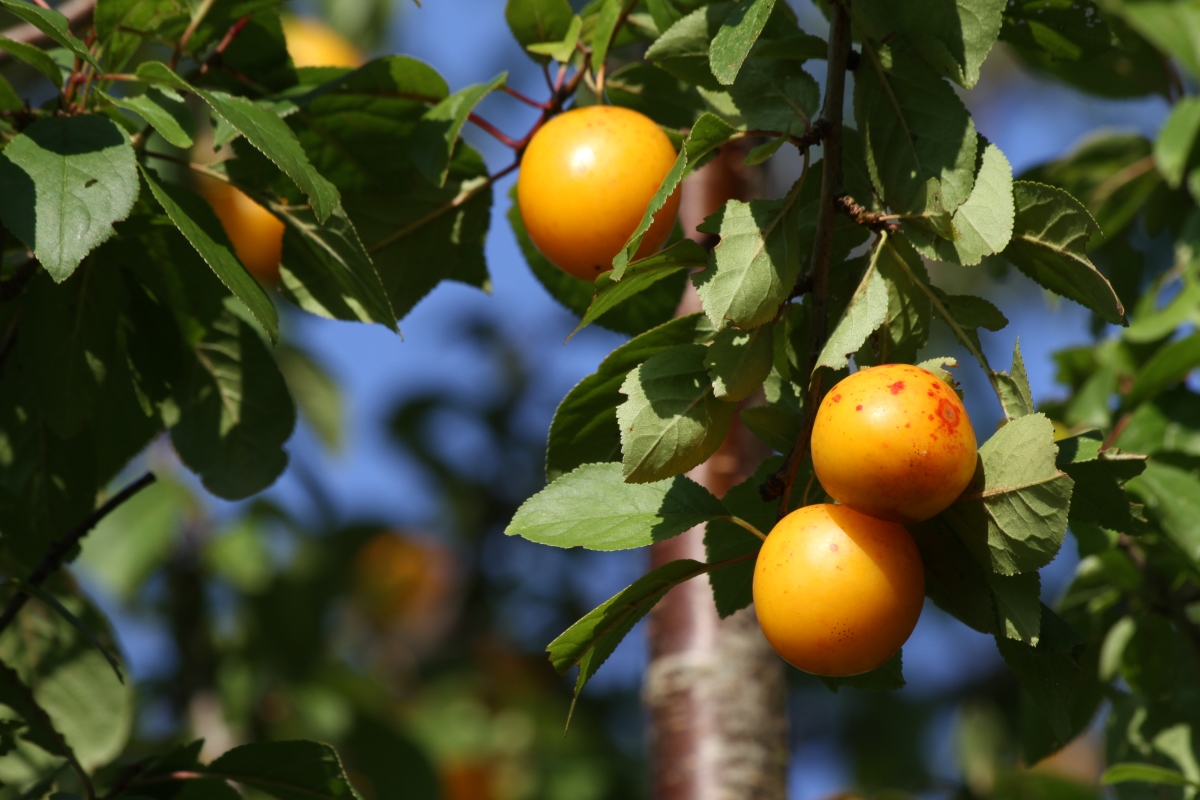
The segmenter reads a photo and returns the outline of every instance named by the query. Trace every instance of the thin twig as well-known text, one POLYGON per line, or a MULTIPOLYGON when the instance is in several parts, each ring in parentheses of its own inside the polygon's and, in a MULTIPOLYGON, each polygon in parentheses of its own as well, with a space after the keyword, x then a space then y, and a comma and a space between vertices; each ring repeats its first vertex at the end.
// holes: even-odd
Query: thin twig
POLYGON ((175 69, 181 56, 188 42, 210 10, 214 4, 216 0, 201 0, 200 4, 180 38, 169 61, 170 69, 175 69))
POLYGON ((468 116, 468 120, 489 134, 508 147, 515 149, 520 146, 520 142, 506 135, 491 123, 476 114, 472 112, 468 116))
MULTIPOLYGON (((828 70, 824 102, 819 120, 813 127, 825 126, 822 180, 810 270, 812 281, 812 329, 809 365, 815 365, 827 337, 827 301, 830 265, 837 210, 835 199, 843 194, 842 159, 842 127, 846 66, 851 46, 851 30, 848 8, 850 0, 830 3, 832 16, 827 55, 828 70)), ((800 465, 808 452, 813 422, 822 391, 822 372, 816 371, 810 378, 806 401, 804 422, 796 443, 788 459, 782 483, 779 518, 791 511, 791 496, 800 465)))
POLYGON ((213 51, 200 66, 198 74, 205 75, 212 65, 219 64, 226 50, 233 41, 242 31, 251 19, 251 14, 242 17, 232 24, 213 51))
POLYGON ((545 109, 547 104, 537 101, 518 91, 506 85, 501 85, 500 90, 523 103, 539 109, 545 109))
MULTIPOLYGON (((52 544, 41 561, 24 583, 35 587, 39 586, 52 574, 60 568, 80 540, 109 514, 143 489, 155 482, 156 478, 153 473, 148 472, 127 486, 90 514, 73 529, 60 539, 52 544)), ((10 600, 0 615, 0 632, 4 631, 28 601, 29 595, 19 590, 10 600)))

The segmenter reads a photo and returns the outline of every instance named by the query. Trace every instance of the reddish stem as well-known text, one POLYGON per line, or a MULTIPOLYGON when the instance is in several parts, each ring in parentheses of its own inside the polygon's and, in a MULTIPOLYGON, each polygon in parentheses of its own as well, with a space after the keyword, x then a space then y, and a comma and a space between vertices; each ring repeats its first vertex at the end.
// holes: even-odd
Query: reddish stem
POLYGON ((504 84, 500 90, 526 104, 539 109, 545 109, 548 104, 539 102, 504 84))
POLYGON ((235 38, 240 34, 250 21, 251 15, 246 15, 236 21, 226 32, 216 47, 214 51, 199 68, 199 75, 206 74, 212 63, 220 60, 225 51, 235 38))
POLYGON ((515 150, 521 146, 521 143, 505 134, 489 122, 475 114, 471 113, 467 119, 508 147, 515 150))

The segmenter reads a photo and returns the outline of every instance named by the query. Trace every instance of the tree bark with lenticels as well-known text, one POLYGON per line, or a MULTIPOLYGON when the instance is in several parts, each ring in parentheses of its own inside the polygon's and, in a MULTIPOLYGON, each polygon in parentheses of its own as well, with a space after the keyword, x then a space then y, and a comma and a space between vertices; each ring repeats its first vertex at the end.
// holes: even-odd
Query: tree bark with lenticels
MULTIPOLYGON (((786 797, 786 768, 787 762, 784 664, 764 639, 751 608, 721 620, 717 613, 707 580, 694 580, 675 587, 651 612, 649 624, 651 660, 647 670, 644 697, 649 714, 652 796, 657 800, 781 800, 786 797)), ((680 210, 685 230, 690 230, 729 198, 747 199, 755 193, 740 148, 728 145, 715 160, 689 179, 680 210)), ((718 453, 688 475, 719 496, 746 477, 760 457, 744 428, 735 423, 718 453)), ((652 568, 680 558, 706 561, 703 525, 677 537, 651 545, 652 568)), ((700 311, 698 299, 690 286, 679 313, 700 311)))

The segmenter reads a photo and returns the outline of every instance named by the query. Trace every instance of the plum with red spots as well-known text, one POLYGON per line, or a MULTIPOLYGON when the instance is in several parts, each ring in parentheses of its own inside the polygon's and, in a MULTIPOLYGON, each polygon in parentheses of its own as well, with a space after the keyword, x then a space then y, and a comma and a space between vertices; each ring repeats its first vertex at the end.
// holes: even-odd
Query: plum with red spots
POLYGON ((963 404, 953 389, 931 372, 909 364, 889 364, 864 369, 844 379, 831 390, 845 402, 822 402, 815 418, 811 441, 811 453, 816 476, 827 493, 844 505, 870 516, 901 523, 913 523, 931 518, 951 505, 971 482, 977 465, 977 441, 963 404))

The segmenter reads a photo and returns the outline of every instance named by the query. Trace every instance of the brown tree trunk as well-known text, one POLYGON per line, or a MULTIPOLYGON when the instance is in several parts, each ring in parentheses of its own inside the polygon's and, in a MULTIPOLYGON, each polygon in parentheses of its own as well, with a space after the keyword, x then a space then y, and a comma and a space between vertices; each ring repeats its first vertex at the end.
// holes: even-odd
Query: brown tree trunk
MULTIPOLYGON (((707 579, 697 579, 676 587, 652 610, 649 625, 651 660, 647 670, 644 697, 649 714, 652 797, 656 800, 781 800, 786 797, 786 729, 784 663, 766 643, 751 608, 721 620, 718 616, 707 579)), ((680 212, 686 230, 693 231, 696 224, 730 198, 744 199, 755 193, 742 162, 744 151, 728 146, 714 161, 688 179, 680 212)), ((720 496, 753 471, 749 434, 737 422, 716 455, 688 475, 720 496)), ((650 547, 652 567, 683 558, 706 561, 702 526, 650 547)), ((699 311, 699 302, 690 286, 679 313, 699 311)))

